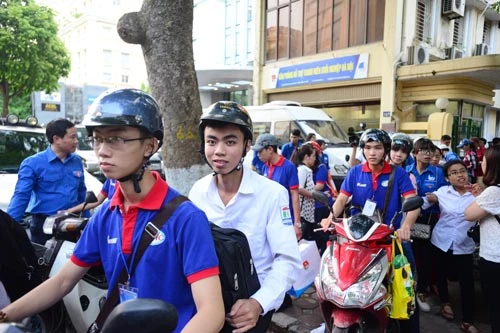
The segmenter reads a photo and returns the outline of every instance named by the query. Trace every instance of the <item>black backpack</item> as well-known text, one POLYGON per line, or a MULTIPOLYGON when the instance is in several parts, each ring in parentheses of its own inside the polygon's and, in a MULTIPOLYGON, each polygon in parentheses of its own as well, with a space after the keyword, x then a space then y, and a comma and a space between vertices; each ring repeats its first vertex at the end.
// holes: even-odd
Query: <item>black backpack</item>
MULTIPOLYGON (((220 279, 225 310, 225 313, 229 313, 233 304, 239 299, 247 299, 256 292, 261 287, 251 254, 247 238, 241 231, 230 228, 223 228, 211 223, 211 230, 215 245, 215 247, 219 262, 220 279)), ((226 322, 221 332, 232 332, 233 328, 229 325, 226 322)))
POLYGON ((40 267, 37 263, 37 258, 33 247, 23 227, 2 210, 0 210, 0 278, 11 300, 14 301, 19 298, 42 282, 42 273, 40 267))

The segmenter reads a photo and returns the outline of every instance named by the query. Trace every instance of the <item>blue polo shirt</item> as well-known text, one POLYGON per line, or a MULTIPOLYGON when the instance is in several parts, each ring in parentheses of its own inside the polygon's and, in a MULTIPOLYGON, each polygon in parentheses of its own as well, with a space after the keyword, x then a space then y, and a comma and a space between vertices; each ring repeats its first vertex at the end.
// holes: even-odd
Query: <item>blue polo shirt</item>
POLYGON ((21 163, 18 175, 18 179, 12 199, 8 207, 7 212, 14 220, 20 221, 26 211, 32 214, 53 215, 61 210, 65 210, 84 202, 86 194, 86 187, 84 181, 84 173, 82 160, 78 155, 71 153, 63 161, 55 155, 50 146, 45 150, 27 158, 21 163))
MULTIPOLYGON (((416 162, 406 168, 406 172, 414 174, 417 184, 417 194, 422 197, 425 197, 426 193, 436 191, 442 186, 448 185, 444 177, 443 171, 441 167, 434 166, 430 164, 427 167, 421 174, 419 174, 416 167, 416 162)), ((440 213, 439 205, 432 205, 432 206, 422 211, 422 213, 440 213)))
POLYGON ((106 179, 101 190, 101 193, 106 197, 110 200, 113 196, 114 195, 117 184, 116 180, 112 179, 106 179))
POLYGON ((281 184, 287 189, 289 196, 289 201, 290 213, 293 220, 294 214, 291 196, 291 190, 298 190, 299 186, 298 177, 298 171, 296 166, 290 161, 282 156, 280 158, 276 164, 272 164, 269 162, 265 163, 262 175, 281 184))
MULTIPOLYGON (((159 235, 146 249, 135 270, 131 273, 130 286, 138 288, 138 297, 161 299, 175 305, 179 315, 178 325, 174 332, 180 332, 197 311, 192 295, 190 284, 201 279, 219 274, 217 258, 208 221, 206 215, 191 202, 184 202, 177 208, 169 219, 162 227, 159 235)), ((116 192, 112 199, 104 202, 102 208, 98 210, 88 223, 71 256, 72 262, 79 266, 86 267, 102 263, 109 286, 114 286, 126 262, 136 249, 146 224, 153 219, 164 204, 180 194, 169 186, 155 173, 156 182, 147 196, 137 205, 131 206, 124 214, 123 197, 120 187, 116 187, 116 192)))
POLYGON ((319 158, 320 163, 324 164, 327 168, 328 169, 330 168, 329 163, 329 158, 327 154, 323 152, 319 158))
MULTIPOLYGON (((285 158, 289 160, 294 151, 297 147, 297 146, 295 146, 290 142, 288 142, 281 147, 281 155, 285 157, 285 158)), ((302 142, 300 141, 299 140, 298 146, 300 146, 301 146, 302 142)))
MULTIPOLYGON (((365 163, 351 167, 341 187, 341 192, 348 196, 352 195, 352 205, 351 214, 355 214, 360 213, 367 200, 371 200, 375 202, 378 210, 382 213, 390 174, 392 170, 390 165, 384 161, 384 166, 379 174, 373 174, 366 161, 365 163)), ((408 175, 402 167, 396 167, 393 185, 385 219, 386 223, 389 224, 394 215, 401 210, 401 196, 405 197, 412 194, 415 194, 415 190, 408 175)), ((394 230, 399 229, 401 221, 401 216, 394 221, 394 230)))
MULTIPOLYGON (((328 180, 328 170, 325 164, 320 164, 317 169, 313 172, 313 180, 315 184, 322 184, 323 186, 321 190, 322 191, 329 191, 327 184, 328 180)), ((318 208, 324 207, 323 205, 315 201, 315 207, 318 208)), ((329 204, 332 205, 333 203, 333 198, 329 197, 329 204)))
POLYGON ((258 156, 258 152, 254 150, 254 154, 251 165, 252 164, 256 169, 256 172, 262 175, 265 165, 265 163, 261 161, 259 157, 258 156))

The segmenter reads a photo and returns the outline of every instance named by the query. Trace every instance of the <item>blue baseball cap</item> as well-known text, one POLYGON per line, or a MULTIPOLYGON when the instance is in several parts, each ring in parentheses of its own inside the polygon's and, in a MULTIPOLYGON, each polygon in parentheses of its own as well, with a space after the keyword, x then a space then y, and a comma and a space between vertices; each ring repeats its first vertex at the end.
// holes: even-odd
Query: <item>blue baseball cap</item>
POLYGON ((465 138, 460 141, 459 145, 457 145, 457 148, 461 148, 465 145, 470 145, 471 143, 471 141, 469 139, 465 138))

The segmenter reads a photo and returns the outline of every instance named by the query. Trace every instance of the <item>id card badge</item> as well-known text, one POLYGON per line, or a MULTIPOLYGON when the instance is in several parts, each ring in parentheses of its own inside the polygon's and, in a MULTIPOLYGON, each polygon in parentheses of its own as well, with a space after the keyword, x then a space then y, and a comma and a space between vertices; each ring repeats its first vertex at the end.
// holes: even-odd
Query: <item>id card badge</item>
POLYGON ((375 213, 376 208, 376 204, 375 202, 368 199, 366 201, 362 211, 362 214, 368 216, 373 216, 375 213))
POLYGON ((119 283, 121 284, 118 285, 119 287, 120 303, 124 302, 128 300, 136 299, 138 294, 138 288, 134 287, 131 287, 127 285, 119 283))

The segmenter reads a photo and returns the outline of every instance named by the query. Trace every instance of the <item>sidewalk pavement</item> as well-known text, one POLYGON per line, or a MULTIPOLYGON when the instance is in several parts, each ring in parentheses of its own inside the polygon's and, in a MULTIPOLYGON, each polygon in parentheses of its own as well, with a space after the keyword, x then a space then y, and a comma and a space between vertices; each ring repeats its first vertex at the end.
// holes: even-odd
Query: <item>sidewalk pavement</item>
MULTIPOLYGON (((309 333, 323 324, 323 319, 319 308, 318 299, 314 287, 310 287, 300 298, 292 298, 293 302, 291 306, 283 311, 274 314, 272 320, 268 333, 309 333)), ((433 294, 427 299, 431 306, 431 311, 427 313, 420 312, 420 333, 447 333, 462 332, 460 329, 461 317, 460 294, 459 286, 458 282, 449 282, 449 289, 450 299, 455 315, 455 319, 450 321, 445 319, 439 315, 440 305, 439 299, 433 294)), ((476 297, 475 306, 475 321, 474 325, 479 329, 481 333, 486 333, 491 331, 488 321, 487 311, 481 293, 479 285, 479 281, 476 280, 475 287, 475 293, 476 297)), ((314 333, 319 331, 323 333, 323 330, 315 330, 314 333)))

